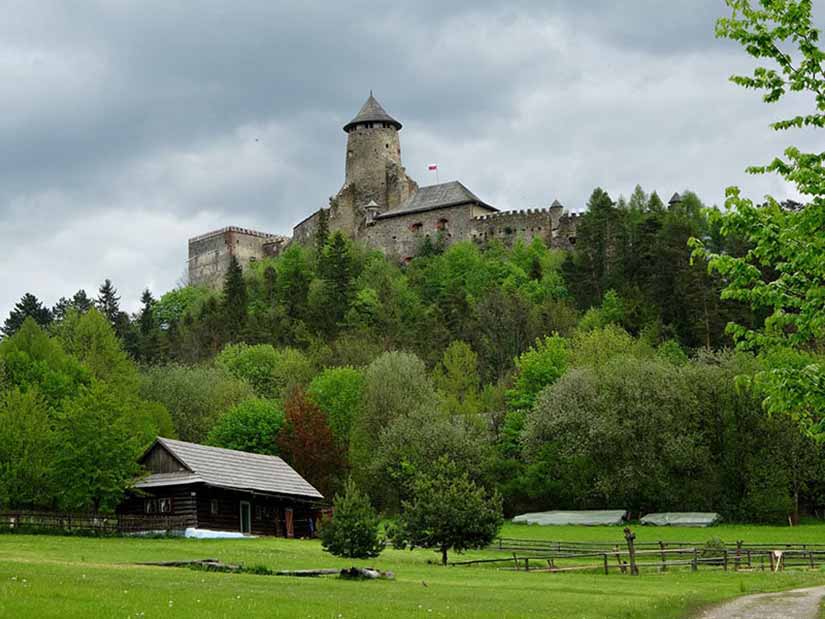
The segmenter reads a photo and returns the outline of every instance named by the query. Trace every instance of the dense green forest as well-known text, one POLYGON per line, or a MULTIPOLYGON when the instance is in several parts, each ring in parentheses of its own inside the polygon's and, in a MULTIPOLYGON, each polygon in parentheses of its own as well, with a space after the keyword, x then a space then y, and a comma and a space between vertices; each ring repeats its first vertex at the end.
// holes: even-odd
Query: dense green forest
POLYGON ((737 257, 749 249, 743 236, 721 233, 719 219, 690 191, 670 206, 639 188, 627 199, 614 200, 600 188, 592 193, 572 252, 549 249, 539 241, 512 245, 459 243, 446 248, 437 240, 425 240, 418 257, 404 267, 337 234, 320 234, 313 246, 290 245, 280 257, 252 263, 245 273, 234 262, 220 292, 185 286, 156 298, 145 290, 140 311, 131 317, 121 310, 116 287, 107 279, 94 301, 82 290, 49 308, 26 293, 4 323, 0 358, 0 505, 106 510, 115 506, 136 470, 134 460, 156 434, 282 456, 330 498, 351 477, 384 513, 395 513, 418 474, 445 456, 477 484, 502 494, 506 513, 553 508, 623 508, 635 513, 659 510, 717 511, 736 520, 783 520, 800 509, 813 512, 825 504, 825 472, 820 444, 802 433, 791 417, 765 414, 765 370, 805 368, 816 354, 787 348, 760 354, 734 350, 725 326, 730 322, 758 330, 766 318, 738 300, 720 301, 725 282, 701 260, 691 260, 690 238, 699 239, 708 251, 737 257))

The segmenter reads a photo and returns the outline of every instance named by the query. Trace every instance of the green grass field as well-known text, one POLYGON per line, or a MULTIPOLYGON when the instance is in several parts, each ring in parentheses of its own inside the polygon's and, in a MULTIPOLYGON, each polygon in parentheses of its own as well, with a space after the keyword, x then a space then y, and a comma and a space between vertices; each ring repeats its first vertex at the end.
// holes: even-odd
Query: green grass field
MULTIPOLYGON (((825 583, 825 572, 741 573, 701 570, 695 574, 683 569, 662 574, 650 571, 635 579, 624 575, 519 573, 479 567, 442 567, 428 562, 439 559, 434 552, 388 550, 374 561, 341 561, 322 552, 318 542, 280 539, 215 540, 91 538, 17 535, 0 535, 0 617, 308 617, 331 618, 366 617, 574 617, 661 618, 690 616, 700 606, 750 592, 775 590, 825 583), (352 582, 329 578, 304 578, 208 573, 185 569, 137 566, 136 562, 215 557, 226 562, 280 569, 297 569, 369 565, 396 572, 395 581, 352 582)), ((704 540, 717 535, 726 541, 741 539, 752 542, 825 542, 825 525, 809 525, 795 528, 724 526, 703 530, 634 527, 640 540, 704 540)), ((621 528, 533 527, 506 525, 503 536, 569 540, 622 540, 621 528)), ((495 554, 475 551, 461 558, 484 558, 495 554)))

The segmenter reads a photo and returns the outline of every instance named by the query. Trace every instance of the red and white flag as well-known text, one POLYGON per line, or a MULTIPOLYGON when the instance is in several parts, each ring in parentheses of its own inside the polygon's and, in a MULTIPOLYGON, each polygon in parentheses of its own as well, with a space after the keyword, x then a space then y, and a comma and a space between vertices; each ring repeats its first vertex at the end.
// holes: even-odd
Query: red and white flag
POLYGON ((433 164, 428 164, 428 170, 430 171, 434 171, 438 170, 438 164, 436 163, 431 163, 433 164))

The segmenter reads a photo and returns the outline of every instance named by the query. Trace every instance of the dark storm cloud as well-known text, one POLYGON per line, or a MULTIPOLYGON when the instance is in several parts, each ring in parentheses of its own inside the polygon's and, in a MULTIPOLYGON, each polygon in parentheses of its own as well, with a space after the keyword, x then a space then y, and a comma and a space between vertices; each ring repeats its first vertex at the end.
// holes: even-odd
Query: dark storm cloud
POLYGON ((336 192, 343 179, 344 125, 373 88, 385 107, 403 123, 402 148, 410 175, 427 183, 426 162, 439 161, 443 177, 459 178, 483 197, 505 207, 544 206, 557 196, 570 206, 581 209, 594 185, 627 194, 637 182, 665 193, 692 186, 709 202, 720 202, 724 186, 739 181, 759 192, 788 190, 771 179, 745 179, 743 166, 769 158, 786 144, 765 127, 780 111, 727 84, 727 74, 750 66, 736 46, 713 38, 713 21, 724 13, 722 1, 606 0, 327 2, 104 0, 77 2, 12 0, 0 24, 0 241, 3 245, 0 314, 27 290, 52 302, 82 286, 93 290, 104 277, 112 277, 131 307, 144 285, 162 294, 184 273, 187 237, 230 223, 283 233, 336 192))

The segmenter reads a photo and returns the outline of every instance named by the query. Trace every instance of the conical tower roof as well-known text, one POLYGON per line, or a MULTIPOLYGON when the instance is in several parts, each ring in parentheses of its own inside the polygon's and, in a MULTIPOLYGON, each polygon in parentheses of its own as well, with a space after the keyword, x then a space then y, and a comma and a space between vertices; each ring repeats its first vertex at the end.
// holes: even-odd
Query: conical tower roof
POLYGON ((370 95, 356 116, 348 123, 343 128, 345 132, 349 132, 356 126, 360 124, 380 122, 393 125, 399 131, 403 125, 388 114, 370 92, 370 95))
POLYGON ((671 205, 677 204, 682 202, 682 199, 679 193, 677 192, 678 193, 674 193, 674 194, 670 200, 669 203, 671 205))

